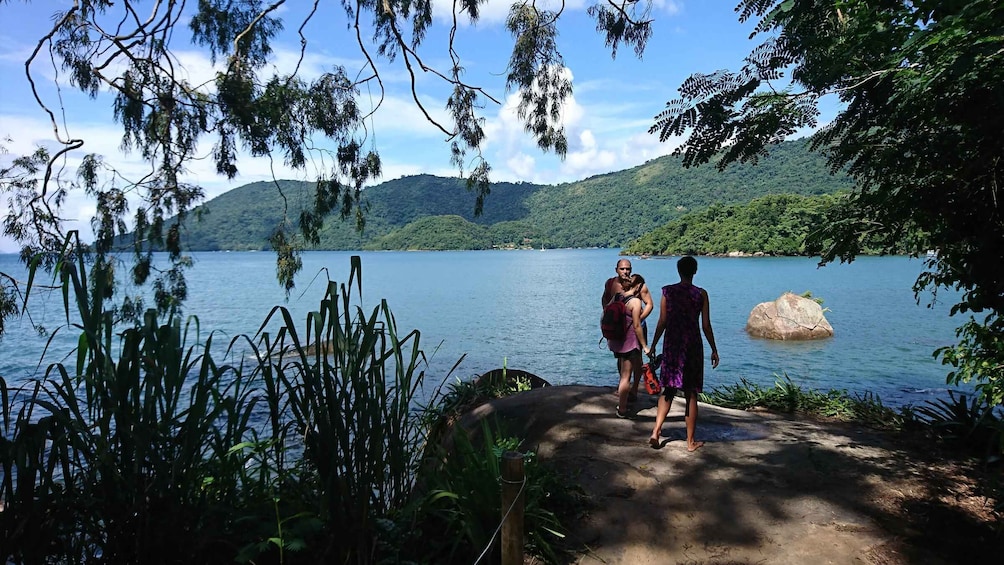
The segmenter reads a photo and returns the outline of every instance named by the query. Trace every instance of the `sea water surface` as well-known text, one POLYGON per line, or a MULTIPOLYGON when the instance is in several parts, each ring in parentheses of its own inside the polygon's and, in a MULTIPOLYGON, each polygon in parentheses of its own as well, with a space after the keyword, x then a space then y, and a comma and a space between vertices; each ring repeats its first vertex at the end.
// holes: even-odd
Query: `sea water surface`
MULTIPOLYGON (((386 298, 402 333, 418 328, 428 360, 426 387, 429 391, 445 381, 468 378, 502 366, 529 371, 555 384, 615 385, 615 362, 599 335, 600 298, 605 279, 614 275, 619 250, 590 250, 414 252, 308 252, 303 255, 303 269, 288 300, 275 281, 275 256, 266 252, 193 253, 194 267, 188 271, 189 298, 185 312, 199 316, 203 340, 210 330, 218 331, 217 344, 239 334, 254 335, 273 305, 288 307, 302 332, 307 312, 316 309, 324 293, 326 280, 347 281, 351 255, 361 255, 363 278, 362 302, 367 312, 386 298)), ((919 306, 910 287, 923 268, 922 261, 905 257, 862 257, 849 264, 831 264, 819 269, 814 258, 700 258, 695 283, 708 291, 721 364, 715 371, 706 364, 706 390, 744 380, 770 386, 782 375, 807 388, 877 394, 886 405, 898 406, 946 396, 946 367, 931 355, 936 348, 954 343, 954 328, 964 320, 947 315, 955 295, 939 293, 939 302, 928 308, 931 296, 922 294, 919 306), (781 342, 750 338, 744 331, 747 316, 758 303, 775 299, 786 290, 820 297, 835 334, 831 339, 808 342, 781 342)), ((0 342, 0 374, 10 385, 43 375, 47 364, 61 360, 73 350, 78 334, 71 328, 61 328, 46 349, 48 339, 37 335, 26 318, 8 321, 7 334, 0 342)), ((644 276, 657 301, 660 287, 678 281, 675 258, 633 259, 634 271, 644 276)), ((38 292, 30 303, 32 320, 52 330, 66 323, 59 294, 38 292)), ((14 255, 0 255, 0 272, 24 274, 14 255)), ((654 330, 657 310, 650 319, 650 332, 654 330)))

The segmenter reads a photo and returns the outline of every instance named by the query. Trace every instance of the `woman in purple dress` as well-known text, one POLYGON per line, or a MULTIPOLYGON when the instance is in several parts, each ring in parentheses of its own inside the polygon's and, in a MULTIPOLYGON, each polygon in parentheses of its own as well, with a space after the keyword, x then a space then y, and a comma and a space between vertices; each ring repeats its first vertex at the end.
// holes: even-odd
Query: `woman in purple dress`
POLYGON ((655 425, 648 444, 654 448, 661 447, 661 431, 677 389, 683 389, 685 397, 685 415, 688 451, 695 451, 705 443, 694 439, 698 409, 697 398, 703 387, 703 343, 701 337, 701 329, 711 348, 711 358, 712 368, 716 368, 720 362, 709 314, 709 298, 706 290, 693 285, 693 278, 697 271, 697 260, 690 256, 684 256, 676 263, 681 282, 662 287, 659 319, 651 346, 645 353, 651 355, 663 334, 666 338, 663 347, 660 375, 663 393, 659 400, 655 425))

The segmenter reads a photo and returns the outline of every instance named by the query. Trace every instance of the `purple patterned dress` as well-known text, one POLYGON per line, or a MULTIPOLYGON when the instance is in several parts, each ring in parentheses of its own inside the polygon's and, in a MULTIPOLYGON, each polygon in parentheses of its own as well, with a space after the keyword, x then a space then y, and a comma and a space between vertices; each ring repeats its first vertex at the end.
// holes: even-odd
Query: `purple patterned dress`
POLYGON ((700 318, 703 307, 703 294, 701 288, 682 282, 676 284, 664 286, 662 292, 666 305, 666 320, 662 359, 660 367, 660 381, 663 387, 701 392, 703 387, 703 364, 704 356, 703 343, 700 332, 700 318))

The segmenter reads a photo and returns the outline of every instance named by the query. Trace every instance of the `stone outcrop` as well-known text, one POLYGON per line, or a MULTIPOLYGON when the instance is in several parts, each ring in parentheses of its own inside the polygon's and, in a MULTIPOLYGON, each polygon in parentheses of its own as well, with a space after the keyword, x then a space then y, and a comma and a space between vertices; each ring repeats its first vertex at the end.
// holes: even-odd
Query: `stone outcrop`
POLYGON ((1004 550, 1004 536, 996 535, 990 513, 976 509, 987 504, 974 490, 958 488, 962 465, 931 450, 931 442, 877 431, 865 426, 807 420, 760 411, 746 412, 700 403, 696 438, 709 443, 693 453, 687 452, 683 397, 674 398, 656 450, 648 446, 657 410, 657 396, 643 395, 629 408, 630 420, 615 417, 615 388, 557 384, 487 401, 463 416, 461 423, 473 438, 481 438, 482 424, 501 425, 510 437, 524 438, 523 445, 583 493, 588 510, 561 523, 568 536, 561 546, 582 549, 575 560, 561 561, 577 565, 623 564, 742 563, 837 565, 997 563, 1004 550), (931 508, 935 512, 900 512, 911 507, 931 508), (964 520, 965 528, 949 526, 953 520, 964 520))
POLYGON ((746 325, 746 330, 751 336, 777 340, 812 340, 833 337, 833 328, 826 319, 820 305, 813 300, 787 292, 774 301, 758 304, 751 312, 746 325))

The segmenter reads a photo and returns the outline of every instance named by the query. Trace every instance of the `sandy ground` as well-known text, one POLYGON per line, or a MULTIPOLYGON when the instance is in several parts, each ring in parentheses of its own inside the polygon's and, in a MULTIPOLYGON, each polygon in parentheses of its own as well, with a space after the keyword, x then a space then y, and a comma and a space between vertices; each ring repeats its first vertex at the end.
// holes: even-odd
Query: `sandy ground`
POLYGON ((568 524, 570 542, 580 550, 573 562, 584 564, 927 564, 1004 562, 1004 535, 994 529, 988 501, 980 497, 968 477, 974 473, 969 463, 946 461, 933 446, 846 424, 815 422, 700 405, 697 438, 708 443, 693 454, 686 451, 682 399, 677 397, 663 430, 663 446, 656 450, 647 445, 655 417, 655 397, 641 396, 628 420, 616 418, 613 387, 556 386, 540 388, 488 403, 465 415, 466 426, 483 417, 498 417, 510 434, 523 436, 539 457, 574 477, 588 495, 589 511, 575 523, 568 524))

